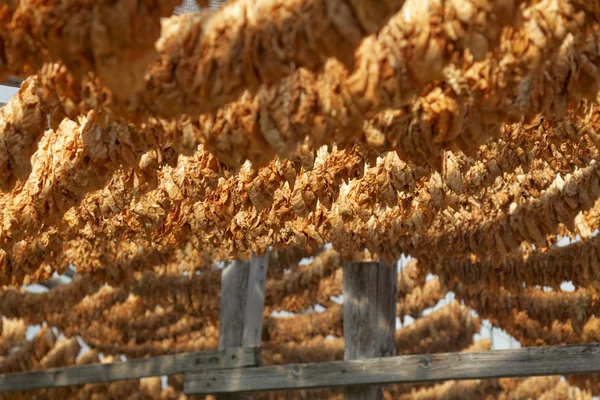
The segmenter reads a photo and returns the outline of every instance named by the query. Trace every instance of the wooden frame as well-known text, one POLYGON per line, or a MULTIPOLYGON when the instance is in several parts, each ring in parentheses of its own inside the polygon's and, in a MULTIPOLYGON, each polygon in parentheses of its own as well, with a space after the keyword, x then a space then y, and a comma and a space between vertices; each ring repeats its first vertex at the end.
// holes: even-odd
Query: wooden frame
POLYGON ((600 373, 600 343, 585 345, 575 345, 476 352, 402 356, 359 360, 263 367, 234 370, 210 370, 199 374, 189 373, 185 375, 184 392, 188 394, 202 394, 323 388, 328 387, 344 387, 377 384, 381 385, 437 381, 576 374, 600 373))
POLYGON ((346 299, 344 310, 344 331, 351 336, 346 346, 346 361, 261 367, 260 345, 267 263, 268 257, 257 258, 254 254, 251 261, 231 263, 222 273, 221 300, 220 350, 170 355, 105 364, 96 364, 0 375, 0 392, 11 392, 116 381, 166 375, 185 374, 184 390, 185 394, 219 394, 231 398, 242 398, 236 393, 279 390, 314 389, 328 387, 345 387, 348 398, 374 399, 379 397, 377 386, 393 384, 456 380, 600 373, 600 343, 495 351, 451 353, 392 357, 394 344, 393 339, 396 298, 396 270, 381 263, 345 264, 344 289, 346 299))
POLYGON ((248 347, 223 350, 175 354, 108 364, 94 364, 72 367, 57 368, 45 370, 20 373, 0 374, 0 392, 12 392, 48 388, 52 388, 93 383, 98 383, 141 378, 146 377, 179 374, 186 372, 225 368, 239 370, 243 368, 258 365, 260 349, 248 347))
POLYGON ((206 394, 280 390, 311 389, 327 387, 353 387, 363 385, 381 385, 452 380, 600 373, 600 343, 583 345, 573 345, 462 353, 450 353, 427 355, 417 355, 319 363, 263 367, 256 367, 259 360, 259 348, 242 348, 171 355, 106 364, 97 364, 0 375, 0 392, 11 392, 97 383, 185 373, 184 390, 186 394, 206 394))

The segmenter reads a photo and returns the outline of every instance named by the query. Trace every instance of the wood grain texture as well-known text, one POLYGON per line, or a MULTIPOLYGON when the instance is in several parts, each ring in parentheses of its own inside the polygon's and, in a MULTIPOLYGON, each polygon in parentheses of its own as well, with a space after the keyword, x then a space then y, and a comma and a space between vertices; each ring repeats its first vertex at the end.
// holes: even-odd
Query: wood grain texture
POLYGON ((0 375, 0 392, 10 392, 96 383, 184 373, 185 372, 224 368, 240 368, 257 365, 260 356, 259 349, 247 347, 216 351, 209 351, 168 355, 144 359, 139 359, 109 364, 93 364, 80 366, 48 369, 48 370, 0 375))
MULTIPOLYGON (((396 354, 395 345, 396 302, 397 294, 397 266, 389 267, 383 262, 366 262, 364 263, 344 263, 343 287, 344 293, 344 318, 345 360, 352 360, 392 356, 396 354)), ((345 388, 345 400, 383 400, 383 390, 378 386, 345 388)))
MULTIPOLYGON (((253 254, 251 261, 232 261, 224 269, 221 276, 220 327, 219 340, 219 349, 224 349, 243 346, 255 347, 261 345, 262 325, 262 320, 264 308, 267 264, 268 260, 268 254, 260 258, 253 254)), ((231 395, 219 396, 219 400, 243 399, 242 395, 231 395)))
POLYGON ((220 326, 219 349, 244 346, 260 346, 262 327, 262 316, 264 308, 264 300, 268 257, 264 256, 259 258, 254 254, 251 261, 233 261, 224 269, 221 278, 220 326))
POLYGON ((373 384, 385 385, 390 384, 452 380, 483 379, 513 377, 600 373, 600 342, 595 344, 543 347, 466 353, 449 353, 429 355, 417 355, 360 360, 307 364, 298 364, 230 370, 206 371, 201 378, 195 374, 186 374, 184 389, 186 394, 228 393, 243 391, 249 392, 256 391, 305 389, 373 384))
POLYGON ((250 266, 250 262, 246 261, 231 261, 224 269, 221 276, 220 322, 219 342, 218 349, 224 349, 234 347, 242 346, 242 342, 244 327, 244 322, 247 294, 248 277, 250 266))
POLYGON ((250 265, 246 290, 246 301, 242 342, 241 345, 253 347, 261 345, 263 316, 265 299, 266 279, 268 260, 268 256, 259 257, 253 255, 250 265))

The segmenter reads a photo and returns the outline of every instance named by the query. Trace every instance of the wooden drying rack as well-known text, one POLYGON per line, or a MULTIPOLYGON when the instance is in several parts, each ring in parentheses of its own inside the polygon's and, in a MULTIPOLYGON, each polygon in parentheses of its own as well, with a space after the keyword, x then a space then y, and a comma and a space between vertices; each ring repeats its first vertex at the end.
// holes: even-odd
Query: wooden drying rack
POLYGON ((250 261, 233 261, 222 272, 219 350, 176 354, 104 364, 88 365, 0 375, 0 392, 10 392, 88 384, 166 375, 185 374, 184 393, 189 394, 211 394, 344 387, 346 399, 382 399, 381 385, 451 380, 600 373, 600 343, 493 351, 423 355, 397 356, 394 342, 397 288, 397 268, 392 268, 382 262, 344 263, 344 311, 345 361, 261 367, 260 347, 267 264, 268 257, 255 257, 250 261))

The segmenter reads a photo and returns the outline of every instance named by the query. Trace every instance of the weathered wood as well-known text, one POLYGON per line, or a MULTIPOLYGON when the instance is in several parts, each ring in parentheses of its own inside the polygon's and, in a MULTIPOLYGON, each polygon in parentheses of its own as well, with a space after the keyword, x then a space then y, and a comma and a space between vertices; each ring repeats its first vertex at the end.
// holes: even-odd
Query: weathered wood
POLYGON ((244 327, 242 341, 241 345, 253 347, 261 345, 263 316, 265 299, 266 277, 268 262, 268 256, 259 257, 253 255, 250 266, 246 291, 246 301, 244 321, 244 327))
POLYGON ((220 349, 243 346, 260 346, 262 329, 262 316, 264 308, 264 298, 268 257, 264 256, 259 258, 254 255, 251 261, 232 261, 223 271, 221 279, 220 328, 219 345, 220 349))
MULTIPOLYGON (((345 360, 352 360, 392 356, 396 354, 394 337, 395 333, 397 286, 397 266, 389 267, 383 262, 365 262, 363 263, 345 263, 343 267, 344 317, 345 360)), ((345 389, 345 400, 383 400, 383 389, 372 385, 371 387, 354 387, 345 389)))
POLYGON ((242 346, 242 341, 244 326, 244 319, 247 293, 246 289, 248 278, 250 262, 245 261, 231 261, 223 270, 221 277, 220 321, 219 345, 219 349, 242 346))
MULTIPOLYGON (((266 274, 268 259, 266 255, 259 258, 254 253, 250 261, 233 261, 222 271, 221 280, 220 322, 219 349, 244 346, 260 346, 261 341, 266 279, 266 274)), ((237 395, 233 397, 220 397, 219 400, 241 398, 237 395)))
POLYGON ((241 368, 251 366, 256 366, 260 357, 260 349, 248 347, 214 351, 175 354, 108 364, 93 364, 80 366, 48 369, 48 370, 0 375, 0 392, 10 392, 96 383, 184 373, 190 371, 199 371, 224 368, 241 368))
POLYGON ((248 368, 233 370, 206 371, 200 380, 198 375, 192 373, 186 374, 184 392, 190 394, 224 393, 318 388, 375 384, 382 385, 451 380, 485 379, 498 378, 600 373, 600 343, 590 344, 462 353, 450 353, 426 355, 416 355, 360 360, 248 368))
POLYGON ((0 83, 0 85, 5 86, 16 87, 18 88, 24 80, 25 79, 14 77, 10 77, 5 80, 5 81, 0 83))

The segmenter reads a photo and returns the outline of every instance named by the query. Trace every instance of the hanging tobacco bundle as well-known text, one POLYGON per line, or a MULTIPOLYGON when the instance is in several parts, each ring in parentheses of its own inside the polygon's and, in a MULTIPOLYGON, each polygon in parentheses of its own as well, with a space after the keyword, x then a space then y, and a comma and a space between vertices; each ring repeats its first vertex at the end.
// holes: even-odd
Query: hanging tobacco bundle
MULTIPOLYGON (((501 122, 518 121, 524 114, 529 117, 562 107, 572 98, 593 97, 597 74, 593 68, 598 33, 594 31, 580 40, 570 35, 561 47, 567 32, 588 32, 581 27, 582 20, 570 5, 552 0, 551 4, 539 3, 526 12, 523 34, 507 34, 497 57, 493 55, 482 61, 471 60, 463 71, 456 67, 448 69, 445 80, 438 82, 406 109, 397 109, 412 102, 414 96, 408 96, 403 104, 395 104, 396 110, 387 110, 363 126, 361 143, 376 148, 379 152, 395 149, 406 160, 438 166, 442 148, 472 150, 490 136, 498 136, 501 122), (521 37, 535 37, 546 34, 543 27, 550 24, 556 26, 551 32, 562 32, 536 51, 529 42, 531 54, 541 54, 534 65, 521 54, 514 54, 516 48, 528 48, 521 37), (531 99, 522 99, 519 82, 539 84, 541 89, 532 91, 531 99), (545 64, 541 62, 553 57, 558 59, 545 64), (580 70, 581 63, 588 67, 580 70)), ((348 138, 338 134, 348 131, 356 132, 360 123, 351 123, 353 108, 348 105, 338 110, 346 99, 336 99, 337 84, 331 84, 331 78, 314 77, 307 71, 299 70, 276 88, 264 89, 254 98, 248 95, 221 110, 217 115, 194 118, 186 116, 175 122, 153 122, 162 125, 176 148, 190 155, 200 140, 223 161, 229 165, 238 167, 248 158, 257 166, 263 165, 276 154, 264 149, 271 148, 281 156, 296 159, 296 155, 308 146, 314 148, 334 140, 343 144, 348 138), (322 116, 311 117, 315 107, 323 109, 322 116), (315 126, 315 121, 333 119, 315 126), (304 141, 306 135, 312 135, 309 144, 304 141), (259 94, 274 89, 274 94, 259 94), (298 99, 288 99, 302 93, 298 99)), ((59 67, 49 66, 40 77, 45 98, 55 110, 62 102, 70 111, 58 111, 59 116, 69 115, 74 118, 88 107, 78 111, 71 105, 82 103, 84 98, 69 100, 65 97, 79 91, 59 67)), ((335 62, 325 69, 338 79, 342 73, 336 70, 335 62)), ((383 99, 372 101, 385 109, 383 99)), ((105 113, 97 107, 102 121, 105 113)), ((102 102, 106 102, 106 94, 101 94, 102 102)), ((364 118, 366 111, 354 118, 364 118)), ((92 105, 98 102, 87 99, 92 105)))
POLYGON ((534 398, 556 387, 556 386, 560 381, 560 377, 554 376, 547 377, 532 377, 524 379, 499 379, 500 385, 503 387, 504 391, 498 398, 502 400, 513 400, 534 398))
POLYGON ((398 273, 398 285, 397 289, 398 293, 398 299, 403 298, 412 293, 415 289, 423 286, 426 282, 426 270, 422 268, 415 259, 412 259, 406 263, 398 273))
MULTIPOLYGON (((282 3, 257 6, 256 0, 245 0, 227 4, 215 13, 187 14, 170 18, 163 23, 161 39, 155 44, 159 58, 136 75, 137 81, 144 80, 132 90, 109 86, 112 92, 106 90, 103 79, 96 81, 94 75, 72 80, 74 85, 81 85, 87 95, 98 96, 85 102, 109 109, 113 113, 135 119, 157 116, 178 117, 183 114, 194 115, 215 110, 238 97, 245 89, 256 90, 261 84, 272 84, 291 73, 298 67, 317 69, 332 55, 351 67, 354 59, 353 52, 365 35, 377 32, 402 5, 405 0, 391 0, 377 3, 367 2, 308 0, 287 0, 282 3), (115 100, 112 105, 107 105, 107 98, 115 100), (340 47, 339 42, 347 43, 340 47)), ((75 94, 64 87, 61 93, 75 94)), ((71 70, 68 64, 64 73, 71 70)))
POLYGON ((35 74, 45 61, 61 61, 79 77, 91 72, 97 75, 103 83, 116 92, 130 93, 143 82, 143 74, 150 63, 156 56, 154 45, 160 34, 160 19, 171 14, 180 1, 176 0, 160 0, 144 2, 117 1, 113 2, 102 1, 94 2, 59 0, 48 2, 33 0, 22 0, 14 2, 3 2, 0 7, 0 81, 4 81, 9 75, 25 76, 35 74))
POLYGON ((526 289, 517 294, 513 294, 502 288, 492 292, 477 290, 459 285, 453 287, 472 307, 498 319, 510 319, 514 310, 525 311, 530 318, 534 319, 543 326, 550 327, 556 322, 562 323, 570 321, 573 326, 580 326, 585 323, 597 313, 598 305, 598 295, 586 289, 579 289, 574 292, 563 292, 551 291, 547 292, 540 289, 526 289))
MULTIPOLYGON (((110 183, 108 188, 89 196, 81 195, 81 205, 55 214, 56 219, 63 213, 67 223, 60 227, 60 236, 52 225, 38 232, 39 223, 31 218, 30 233, 18 232, 8 240, 2 259, 16 274, 5 277, 7 282, 37 278, 41 264, 59 271, 72 262, 108 280, 124 279, 131 269, 153 264, 166 264, 168 255, 189 244, 198 248, 218 246, 225 252, 263 251, 270 246, 287 246, 305 249, 318 248, 329 241, 344 254, 352 253, 355 248, 368 247, 391 259, 397 257, 400 250, 417 252, 432 245, 445 248, 444 240, 426 231, 427 227, 452 229, 464 219, 470 220, 471 203, 458 195, 464 186, 465 193, 472 193, 469 185, 460 184, 461 159, 449 156, 444 173, 446 180, 433 173, 426 182, 415 180, 421 173, 400 162, 393 154, 385 156, 372 168, 364 164, 365 155, 358 152, 336 152, 335 156, 316 158, 313 170, 298 174, 288 162, 274 162, 261 171, 245 168, 237 175, 229 175, 207 160, 208 168, 201 168, 203 158, 180 158, 176 167, 163 168, 157 176, 157 189, 131 203, 132 195, 127 193, 126 186, 117 187, 116 182, 125 180, 124 175, 110 183), (461 204, 465 206, 456 213, 445 207, 461 204), (125 238, 125 243, 117 245, 109 242, 114 238, 125 238), (247 235, 247 228, 261 221, 251 235, 247 235), (249 189, 241 193, 236 189, 242 184, 249 189), (101 271, 103 265, 111 265, 112 271, 101 271), (405 195, 412 188, 417 195, 405 195), (427 238, 423 241, 416 240, 421 234, 427 238), (455 189, 455 196, 444 185, 455 189), (363 173, 366 178, 352 179, 363 173), (339 162, 341 169, 331 169, 339 162), (210 196, 203 195, 216 187, 210 196)), ((494 237, 495 246, 478 243, 480 235, 489 243, 489 231, 476 219, 465 229, 471 238, 468 250, 478 254, 491 254, 497 258, 513 248, 520 238, 494 237)), ((558 171, 569 171, 568 164, 559 163, 533 175, 535 187, 530 191, 534 197, 538 190, 545 188, 558 171)), ((527 241, 543 242, 545 235, 528 226, 529 233, 518 232, 527 241)), ((509 192, 521 184, 516 173, 501 189, 509 192)), ((505 198, 505 192, 485 201, 485 207, 497 206, 495 199, 505 198)), ((572 218, 568 209, 559 221, 568 223, 572 218)), ((10 214, 8 221, 21 222, 10 214)), ((572 117, 576 129, 578 113, 572 117)), ((472 187, 480 187, 474 178, 472 187)), ((527 213, 528 207, 518 211, 527 213)), ((450 243, 452 236, 445 236, 450 243)), ((140 163, 145 159, 142 153, 140 163)))
POLYGON ((315 304, 322 304, 328 300, 330 296, 339 294, 342 289, 341 281, 330 279, 341 274, 341 265, 339 254, 332 250, 327 250, 316 256, 310 264, 299 266, 295 271, 283 276, 280 280, 268 281, 265 294, 265 305, 269 310, 280 311, 299 312, 315 304))
POLYGON ((499 266, 494 267, 490 263, 462 261, 449 259, 442 260, 437 264, 432 264, 433 269, 447 284, 455 280, 460 282, 470 289, 476 287, 495 292, 502 288, 515 292, 523 291, 523 285, 528 287, 545 286, 558 290, 563 282, 570 281, 575 287, 598 291, 600 287, 600 238, 595 237, 588 240, 573 243, 563 247, 552 248, 545 251, 524 251, 505 258, 499 266))
POLYGON ((21 345, 13 349, 11 353, 4 357, 0 361, 0 370, 3 373, 20 372, 24 370, 40 369, 40 362, 52 349, 56 342, 56 337, 50 328, 43 326, 32 340, 21 343, 21 345))
POLYGON ((73 307, 80 303, 82 299, 97 292, 101 286, 88 279, 79 277, 67 284, 61 285, 46 292, 40 293, 33 293, 22 288, 10 287, 4 287, 0 292, 0 308, 2 315, 12 318, 21 318, 29 324, 37 324, 50 320, 53 314, 62 313, 66 313, 73 307))
MULTIPOLYGON (((272 343, 285 343, 291 341, 300 342, 304 342, 313 337, 320 336, 325 337, 329 335, 334 336, 343 336, 343 307, 337 304, 333 304, 321 313, 313 312, 303 315, 298 315, 291 317, 275 318, 271 318, 265 321, 263 328, 267 333, 266 338, 272 343)), ((266 337, 263 333, 263 341, 266 337)))
MULTIPOLYGON (((304 69, 294 72, 289 79, 257 94, 255 102, 250 94, 243 96, 241 101, 223 109, 223 113, 233 119, 223 124, 218 116, 213 122, 210 116, 193 124, 203 129, 237 129, 238 137, 230 141, 226 138, 227 132, 219 133, 223 156, 249 149, 256 165, 264 165, 267 160, 272 158, 272 148, 280 152, 295 150, 307 134, 322 138, 312 143, 315 147, 336 128, 348 132, 353 131, 364 119, 388 107, 398 107, 408 104, 431 79, 442 76, 442 65, 455 58, 454 53, 460 58, 465 46, 480 57, 497 42, 503 26, 514 22, 519 12, 516 4, 477 4, 461 5, 448 2, 432 1, 429 12, 418 6, 414 18, 407 22, 401 13, 396 14, 379 34, 366 40, 357 51, 357 66, 351 77, 343 64, 332 60, 318 76, 304 69), (394 88, 395 94, 387 94, 376 86, 394 88), (375 73, 381 69, 390 71, 385 77, 375 73), (419 27, 434 24, 427 32, 420 31, 419 27), (246 131, 254 139, 255 143, 248 143, 246 131), (291 87, 296 95, 288 100, 291 87), (262 155, 263 161, 257 164, 255 158, 262 155), (252 130, 263 130, 262 134, 257 136, 252 130), (409 46, 401 46, 403 36, 409 46), (427 63, 429 68, 421 68, 422 63, 427 63), (259 108, 261 116, 257 119, 259 108)), ((66 75, 68 70, 50 65, 40 76, 44 98, 51 98, 60 93, 66 106, 73 111, 66 114, 72 117, 93 107, 103 120, 123 116, 130 120, 143 120, 149 116, 178 118, 183 114, 198 116, 211 104, 202 96, 218 97, 215 93, 198 86, 203 82, 221 86, 238 84, 238 79, 213 79, 214 73, 227 74, 231 70, 209 60, 199 65, 211 75, 196 77, 195 62, 177 59, 183 54, 190 53, 196 57, 196 51, 179 49, 182 43, 195 43, 193 39, 181 42, 177 39, 168 40, 169 33, 157 44, 161 52, 161 46, 172 42, 176 44, 170 54, 175 60, 167 58, 149 72, 148 89, 136 95, 135 102, 122 102, 106 93, 92 77, 80 84, 66 75), (182 70, 173 75, 170 71, 180 65, 182 70), (161 81, 176 79, 176 84, 161 81)), ((218 12, 227 13, 228 8, 243 7, 246 2, 235 2, 218 12)), ((180 25, 192 18, 201 18, 187 15, 178 19, 180 25)), ((174 32, 181 33, 181 29, 164 28, 176 39, 174 32)), ((221 55, 241 54, 239 51, 227 51, 221 55)), ((223 101, 215 103, 214 110, 224 105, 223 101)), ((224 28, 214 33, 220 35, 228 30, 224 28)), ((234 26, 239 19, 236 14, 234 26)), ((240 160, 248 158, 242 154, 240 160)), ((281 11, 286 9, 276 6, 281 11)))
POLYGON ((20 319, 4 318, 0 324, 1 329, 0 332, 0 355, 3 357, 7 356, 10 351, 14 348, 25 343, 27 326, 24 320, 20 319))
MULTIPOLYGON (((467 309, 454 302, 418 320, 412 325, 402 328, 396 332, 396 346, 398 355, 409 354, 428 354, 446 351, 457 351, 467 347, 472 343, 474 333, 480 330, 480 320, 472 317, 467 309), (432 336, 430 332, 437 332, 432 336)), ((282 364, 312 362, 323 362, 343 359, 344 347, 343 339, 327 339, 323 336, 314 336, 300 343, 291 342, 283 343, 276 343, 268 342, 263 349, 263 356, 266 364, 282 364)))
MULTIPOLYGON (((449 214, 430 227, 431 234, 426 235, 421 243, 422 249, 435 248, 440 251, 433 253, 437 256, 456 253, 471 255, 473 260, 491 258, 497 264, 512 251, 518 248, 521 242, 534 243, 538 245, 546 245, 546 237, 557 232, 559 223, 572 224, 579 212, 591 208, 600 194, 597 169, 599 164, 593 159, 586 168, 575 169, 574 173, 563 178, 558 173, 549 187, 517 202, 505 202, 507 210, 497 209, 489 214, 473 213, 463 209, 453 215, 449 214), (479 222, 473 221, 476 215, 479 222), (445 222, 447 227, 442 228, 445 222)), ((432 258, 427 253, 418 251, 414 254, 425 261, 432 258)))
POLYGON ((571 385, 579 387, 579 388, 588 392, 594 396, 598 396, 600 392, 600 382, 599 378, 595 375, 573 375, 565 377, 567 382, 571 385))
MULTIPOLYGON (((101 288, 88 278, 78 277, 73 282, 59 286, 45 293, 33 293, 8 287, 0 293, 0 308, 4 315, 21 317, 34 324, 45 321, 68 335, 80 335, 96 345, 105 337, 111 337, 111 343, 127 343, 133 337, 140 346, 127 350, 131 352, 140 351, 142 342, 153 340, 156 335, 170 337, 174 335, 180 336, 218 320, 220 277, 220 270, 211 270, 198 275, 194 274, 188 278, 156 274, 149 272, 141 274, 131 283, 113 288, 106 286, 101 288)), ((273 341, 286 336, 286 326, 292 327, 291 336, 301 337, 293 333, 295 322, 291 324, 284 320, 266 320, 265 327, 273 326, 273 341)), ((329 319, 315 325, 341 331, 341 319, 337 318, 339 323, 332 323, 329 319)), ((268 279, 267 287, 267 307, 271 306, 269 293, 282 282, 268 279)), ((304 274, 316 271, 321 264, 316 261, 304 274)), ((301 282, 303 273, 295 276, 301 282)), ((322 314, 323 319, 330 314, 322 314)), ((315 302, 314 297, 309 305, 315 302)), ((337 254, 330 251, 331 256, 337 254)), ((291 274, 285 277, 295 277, 291 274)))
POLYGON ((313 70, 319 68, 328 57, 334 57, 350 67, 354 63, 353 52, 364 36, 378 31, 396 11, 402 7, 404 0, 389 0, 375 3, 367 2, 308 0, 289 0, 279 3, 268 3, 257 6, 257 0, 243 0, 224 5, 211 18, 204 15, 187 15, 171 19, 165 23, 161 40, 156 44, 161 59, 149 67, 145 89, 136 96, 137 107, 146 107, 143 112, 173 117, 183 114, 196 115, 203 112, 212 111, 235 99, 246 89, 254 91, 262 84, 271 85, 293 72, 294 68, 303 67, 313 70))
POLYGON ((398 299, 396 312, 398 316, 403 317, 406 315, 417 318, 421 315, 423 311, 436 305, 440 300, 444 299, 447 290, 440 282, 439 278, 437 277, 425 283, 422 287, 418 287, 411 293, 405 297, 398 299))
MULTIPOLYGON (((163 168, 158 175, 158 187, 137 198, 133 197, 123 176, 117 175, 105 189, 85 196, 81 204, 65 213, 65 224, 61 227, 65 239, 52 233, 53 226, 46 229, 39 238, 21 245, 8 255, 14 269, 19 271, 17 253, 37 269, 51 246, 43 241, 57 242, 54 255, 89 272, 106 265, 128 271, 126 265, 165 264, 167 255, 175 254, 174 250, 189 243, 197 248, 219 246, 220 251, 246 252, 251 249, 260 253, 270 245, 320 249, 329 240, 341 253, 350 254, 354 248, 367 247, 375 249, 383 247, 391 254, 381 253, 393 259, 399 250, 409 251, 417 243, 416 251, 454 239, 458 227, 474 238, 481 234, 486 242, 477 244, 469 238, 468 249, 486 250, 507 251, 520 242, 501 237, 503 242, 490 247, 487 227, 496 231, 502 224, 485 224, 484 218, 511 208, 511 195, 524 204, 530 202, 532 209, 541 200, 561 211, 559 222, 570 223, 580 209, 559 208, 560 204, 549 200, 563 197, 560 187, 569 187, 569 197, 580 184, 583 189, 580 206, 584 209, 594 198, 594 158, 598 157, 589 135, 581 135, 576 145, 565 150, 560 144, 572 137, 582 123, 577 110, 569 117, 556 123, 550 136, 536 126, 528 137, 550 139, 549 146, 538 150, 538 158, 518 155, 525 150, 516 147, 503 155, 505 147, 491 148, 501 156, 516 160, 514 173, 497 180, 503 171, 488 163, 491 172, 483 174, 479 163, 461 175, 462 185, 458 187, 447 178, 447 183, 462 191, 460 195, 447 188, 439 175, 433 174, 426 180, 417 180, 416 172, 390 154, 366 169, 361 177, 344 182, 344 178, 360 174, 360 153, 354 152, 319 150, 313 169, 294 177, 294 190, 290 189, 290 181, 278 178, 285 175, 284 164, 274 164, 257 175, 249 168, 228 176, 204 151, 191 158, 181 157, 176 166, 163 168), (328 180, 340 187, 337 197, 327 200, 328 180), (559 175, 573 170, 573 165, 585 167, 565 180, 559 175), (105 241, 112 238, 130 238, 118 245, 105 241), (479 209, 475 209, 469 196, 479 195, 479 209), (245 229, 260 220, 250 237, 245 229), (546 161, 546 157, 564 160, 553 164, 546 161), (494 183, 494 193, 486 190, 488 182, 494 183), (525 179, 518 166, 529 168, 525 179), (525 181, 532 187, 528 192, 522 190, 525 181), (237 191, 240 184, 248 187, 246 192, 237 191), (464 204, 457 212, 445 207, 457 208, 459 204, 464 204), (193 232, 207 232, 193 237, 193 232), (572 185, 582 179, 590 181, 572 185), (442 233, 455 230, 451 236, 442 233)), ((510 227, 526 240, 540 243, 546 237, 529 228, 524 232, 516 223, 531 207, 516 207, 510 227)), ((485 160, 496 160, 494 152, 483 153, 485 160)), ((558 224, 549 222, 543 228, 556 231, 558 224)), ((119 280, 121 272, 106 278, 119 280)), ((596 113, 592 113, 588 120, 594 122, 596 113)), ((448 249, 456 250, 454 242, 448 249)))
MULTIPOLYGON (((589 79, 586 72, 578 73, 578 63, 573 63, 560 47, 568 32, 580 33, 587 31, 582 27, 583 19, 567 2, 543 2, 533 6, 524 13, 525 22, 517 35, 508 30, 499 50, 482 60, 501 29, 492 28, 476 33, 478 27, 456 29, 456 34, 473 35, 458 41, 475 46, 468 49, 476 56, 468 58, 461 72, 462 52, 443 54, 447 50, 461 47, 451 38, 437 36, 438 28, 430 25, 429 42, 419 40, 410 51, 408 46, 399 51, 387 48, 386 32, 413 44, 411 35, 418 30, 405 28, 411 24, 420 27, 434 18, 413 11, 414 18, 403 24, 399 34, 394 33, 397 15, 375 40, 365 42, 356 54, 365 58, 358 62, 359 69, 345 79, 343 69, 334 61, 328 63, 323 74, 317 76, 301 69, 276 87, 264 88, 254 97, 248 95, 220 110, 217 114, 200 118, 201 139, 206 146, 228 165, 235 166, 248 159, 255 165, 265 165, 276 153, 282 158, 292 158, 299 153, 307 137, 312 148, 335 141, 341 146, 358 133, 365 138, 360 143, 375 147, 378 151, 397 150, 405 160, 435 164, 443 148, 474 149, 488 137, 497 135, 501 122, 517 122, 523 115, 532 116, 546 111, 549 104, 535 99, 521 99, 520 82, 536 82, 549 78, 558 81, 556 87, 565 87, 559 83, 566 79, 576 82, 589 79), (546 71, 543 63, 557 54, 561 57, 560 70, 555 66, 546 71), (448 59, 456 60, 457 66, 444 68, 448 59), (576 73, 565 77, 564 68, 572 69, 576 73), (390 81, 378 71, 387 71, 394 81, 390 81), (544 41, 533 40, 538 35, 546 36, 544 41), (389 54, 394 54, 397 59, 393 64, 389 54), (273 153, 265 152, 265 147, 272 148, 273 153), (410 57, 424 53, 420 59, 410 57), (406 60, 402 68, 395 65, 406 60), (546 26, 555 26, 551 33, 546 26), (426 89, 425 83, 435 82, 426 89), (439 84, 442 77, 448 82, 439 84)), ((443 19, 458 14, 446 9, 447 3, 438 10, 430 4, 431 15, 440 15, 444 27, 456 25, 443 19)), ((586 47, 570 36, 572 46, 579 50, 582 62, 590 59, 587 52, 594 52, 593 46, 586 47)), ((488 15, 491 20, 505 14, 497 10, 488 15)), ((584 94, 572 88, 563 96, 584 94)), ((590 34, 591 42, 598 40, 590 34)), ((551 82, 542 83, 554 88, 551 82)), ((554 92, 543 94, 552 97, 554 92)), ((595 92, 590 88, 590 97, 595 92)))
POLYGON ((480 307, 476 302, 470 303, 470 298, 463 293, 459 293, 456 297, 460 298, 483 318, 487 318, 496 326, 504 330, 520 342, 522 346, 537 346, 550 345, 569 344, 592 343, 598 341, 598 329, 599 319, 592 317, 583 323, 578 323, 553 321, 550 325, 545 325, 534 319, 529 317, 527 312, 512 309, 508 315, 504 314, 496 315, 493 310, 488 309, 484 306, 480 307))
POLYGON ((26 179, 31 171, 31 163, 30 158, 34 151, 38 141, 46 129, 47 125, 46 116, 42 109, 36 90, 37 83, 35 78, 28 78, 21 86, 19 91, 0 111, 0 190, 7 191, 13 187, 18 180, 26 179))
POLYGON ((479 381, 471 380, 465 381, 450 381, 438 384, 434 386, 417 390, 407 394, 401 394, 398 398, 402 400, 443 400, 458 399, 473 400, 485 398, 496 395, 502 390, 495 380, 483 380, 479 381))
POLYGON ((452 302, 424 317, 418 319, 412 324, 397 330, 395 338, 397 355, 418 354, 425 354, 456 351, 466 348, 473 343, 473 335, 481 329, 481 321, 471 315, 469 310, 456 302, 452 302), (436 335, 430 335, 433 331, 436 335))
POLYGON ((343 360, 344 348, 344 344, 343 339, 336 338, 334 339, 327 339, 323 336, 317 336, 308 339, 300 343, 291 342, 274 344, 268 342, 263 346, 262 355, 265 365, 275 365, 297 363, 320 362, 326 362, 339 360, 343 360))
POLYGON ((113 329, 98 329, 98 326, 89 327, 81 327, 80 334, 83 340, 95 349, 106 354, 118 355, 122 354, 130 358, 138 358, 148 356, 155 356, 187 352, 213 350, 217 348, 219 331, 218 330, 218 325, 207 324, 201 327, 199 326, 189 326, 180 333, 175 333, 170 336, 164 337, 157 336, 145 341, 138 342, 134 339, 128 341, 124 341, 120 331, 113 329))

